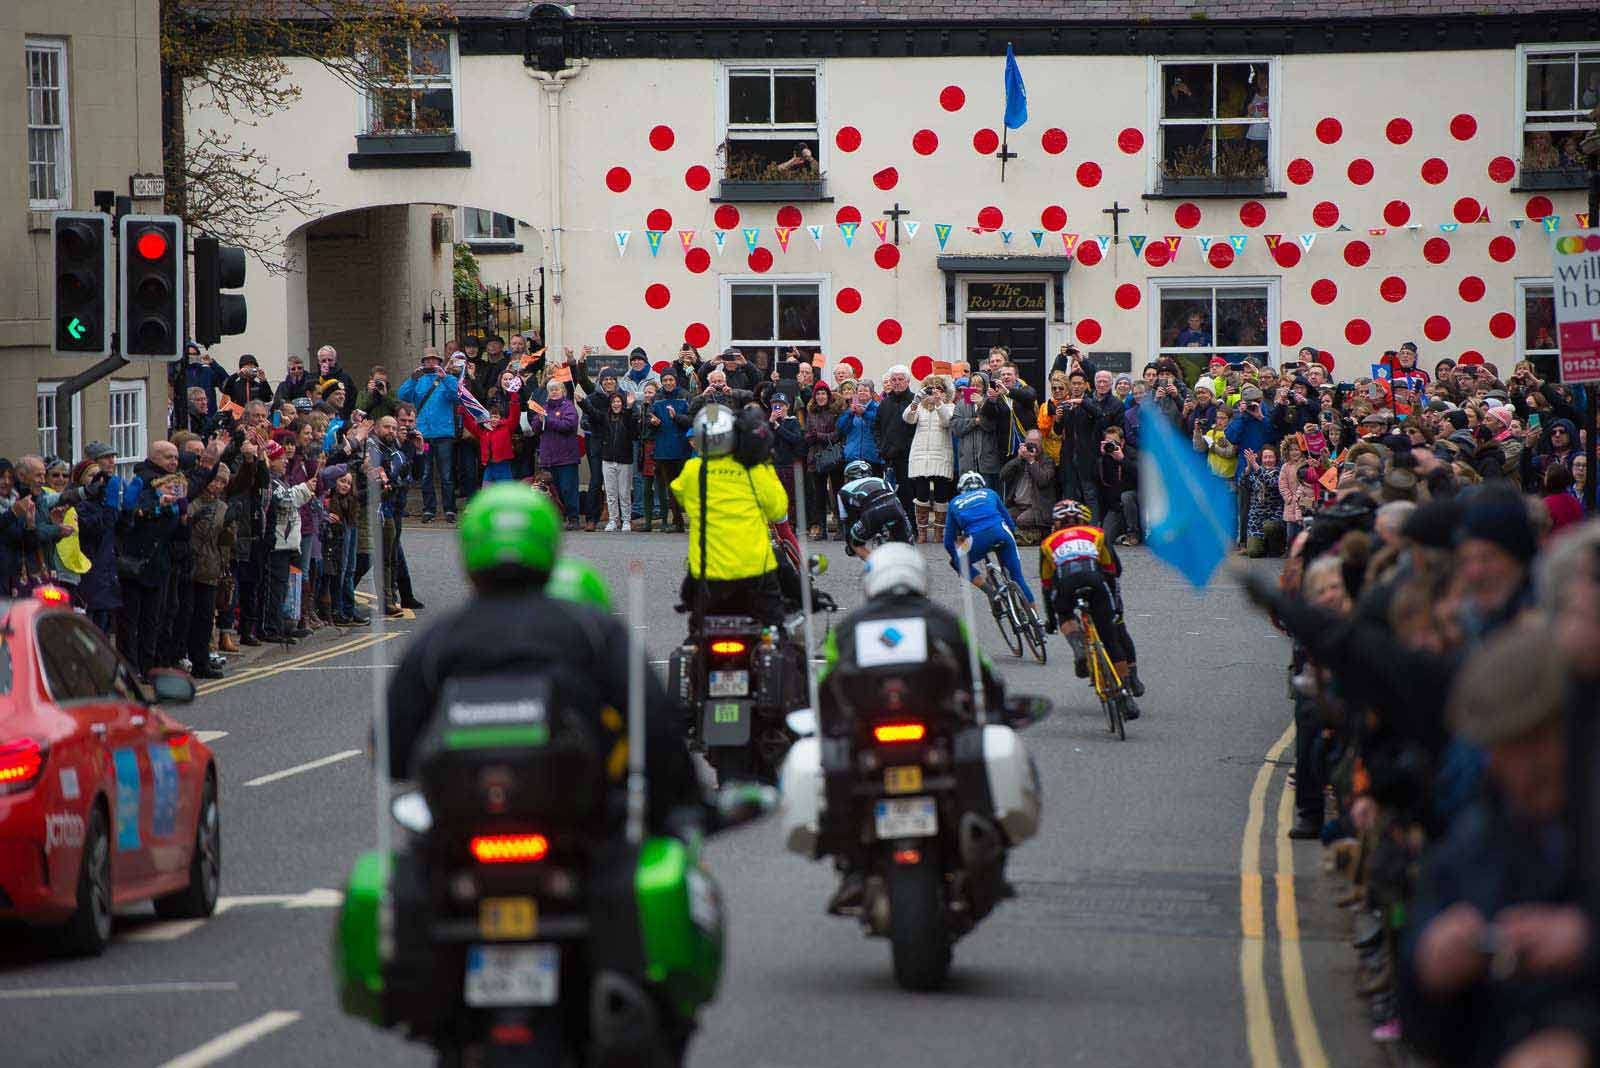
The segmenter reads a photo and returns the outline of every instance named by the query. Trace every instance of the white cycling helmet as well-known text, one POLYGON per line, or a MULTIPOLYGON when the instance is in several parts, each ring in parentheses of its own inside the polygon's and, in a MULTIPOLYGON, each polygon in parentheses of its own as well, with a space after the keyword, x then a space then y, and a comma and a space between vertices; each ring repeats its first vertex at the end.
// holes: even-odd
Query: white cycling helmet
POLYGON ((926 596, 928 589, 928 576, 926 564, 921 555, 911 545, 901 542, 890 542, 874 550, 865 562, 864 591, 870 599, 896 592, 908 592, 926 596))
POLYGON ((705 406, 694 417, 691 438, 696 451, 705 458, 726 455, 733 451, 736 435, 736 420, 733 411, 726 406, 712 403, 705 406))
POLYGON ((961 475, 957 483, 957 491, 964 492, 970 490, 987 488, 987 484, 982 474, 975 471, 967 471, 961 475))

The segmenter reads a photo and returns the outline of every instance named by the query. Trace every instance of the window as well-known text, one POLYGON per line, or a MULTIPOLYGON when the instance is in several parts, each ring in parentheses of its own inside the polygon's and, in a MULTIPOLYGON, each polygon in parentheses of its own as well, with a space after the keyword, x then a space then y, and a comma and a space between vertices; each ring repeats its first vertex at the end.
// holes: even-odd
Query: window
POLYGON ((1532 362, 1540 380, 1554 381, 1558 378, 1559 362, 1558 328, 1556 323, 1553 284, 1540 280, 1519 280, 1517 284, 1521 317, 1518 358, 1532 362))
POLYGON ((1575 48, 1522 48, 1524 75, 1521 86, 1522 171, 1535 171, 1582 167, 1586 164, 1578 146, 1591 124, 1586 121, 1587 113, 1600 102, 1600 44, 1575 48))
POLYGON ((1197 61, 1163 61, 1155 64, 1156 82, 1154 93, 1160 132, 1154 147, 1161 184, 1181 187, 1186 182, 1228 179, 1254 183, 1256 189, 1264 189, 1272 168, 1274 135, 1272 118, 1277 109, 1270 82, 1271 60, 1197 61))
POLYGON ((822 172, 820 65, 812 64, 788 66, 756 66, 728 65, 723 68, 725 86, 721 95, 723 130, 722 162, 724 178, 736 180, 819 180, 822 172))
POLYGON ((454 77, 456 44, 454 35, 437 35, 420 44, 405 40, 390 41, 373 62, 379 85, 368 98, 368 134, 443 134, 453 132, 456 126, 454 77))
POLYGON ((36 639, 47 685, 52 700, 58 703, 95 698, 99 693, 95 675, 82 647, 74 619, 65 615, 52 615, 39 619, 36 628, 36 639))
POLYGON ((516 237, 517 220, 511 216, 475 208, 461 208, 463 240, 470 242, 514 242, 516 237))
POLYGON ((823 281, 812 278, 790 278, 768 281, 725 280, 724 333, 731 345, 741 347, 752 360, 760 350, 786 350, 791 346, 810 352, 823 351, 823 281))
POLYGON ((134 465, 145 457, 147 435, 146 424, 146 382, 137 380, 129 381, 113 381, 110 386, 109 432, 111 445, 118 458, 117 473, 125 478, 131 477, 134 465))
POLYGON ((34 210, 63 210, 71 206, 71 180, 69 150, 66 46, 64 41, 28 39, 25 52, 27 105, 27 150, 29 207, 34 210))
MULTIPOLYGON (((57 416, 57 403, 56 390, 60 383, 52 381, 39 381, 36 386, 36 410, 39 446, 38 455, 46 457, 58 455, 56 436, 60 425, 57 416)), ((72 437, 72 461, 76 462, 82 452, 82 441, 81 392, 73 395, 71 403, 72 437)))
POLYGON ((1268 340, 1277 336, 1277 297, 1275 280, 1241 280, 1222 283, 1187 281, 1153 282, 1158 299, 1151 301, 1152 331, 1157 343, 1152 347, 1160 356, 1173 356, 1184 370, 1186 379, 1192 383, 1207 366, 1212 355, 1221 355, 1235 364, 1247 358, 1263 366, 1271 361, 1274 347, 1268 340))

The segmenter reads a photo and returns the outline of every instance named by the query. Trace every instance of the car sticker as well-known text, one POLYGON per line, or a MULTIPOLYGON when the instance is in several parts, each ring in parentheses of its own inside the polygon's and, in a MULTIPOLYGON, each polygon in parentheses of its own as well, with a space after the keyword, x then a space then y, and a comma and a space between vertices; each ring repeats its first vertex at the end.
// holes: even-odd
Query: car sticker
POLYGON ((82 848, 85 837, 85 825, 81 816, 68 812, 47 813, 45 819, 46 841, 46 851, 51 852, 59 848, 82 848))
POLYGON ((80 796, 80 791, 77 770, 73 768, 63 768, 59 774, 60 796, 65 800, 77 800, 80 796))
POLYGON ((899 619, 858 621, 855 630, 855 656, 858 666, 867 667, 926 662, 928 655, 926 621, 921 618, 912 617, 899 619))
POLYGON ((178 775, 175 761, 168 745, 156 743, 148 746, 148 753, 152 774, 152 834, 157 837, 167 837, 172 835, 175 829, 178 799, 178 775))
POLYGON ((139 824, 140 786, 137 753, 132 749, 119 749, 113 751, 116 785, 116 846, 119 851, 137 849, 141 844, 139 824))

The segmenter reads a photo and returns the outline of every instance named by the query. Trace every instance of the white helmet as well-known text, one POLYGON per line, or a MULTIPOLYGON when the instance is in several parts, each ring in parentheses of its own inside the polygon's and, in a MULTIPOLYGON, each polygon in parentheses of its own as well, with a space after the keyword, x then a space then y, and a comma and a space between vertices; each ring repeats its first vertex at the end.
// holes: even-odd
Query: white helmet
POLYGON ((693 422, 691 438, 696 451, 705 458, 726 455, 733 451, 736 434, 736 421, 732 409, 720 404, 707 404, 696 415, 693 422))
POLYGON ((987 484, 981 473, 974 471, 967 471, 961 475, 957 483, 957 491, 964 492, 971 490, 987 488, 987 484))
POLYGON ((923 596, 928 595, 928 577, 926 563, 920 554, 909 544, 901 542, 889 542, 873 551, 865 562, 864 591, 870 599, 895 592, 910 592, 923 596))

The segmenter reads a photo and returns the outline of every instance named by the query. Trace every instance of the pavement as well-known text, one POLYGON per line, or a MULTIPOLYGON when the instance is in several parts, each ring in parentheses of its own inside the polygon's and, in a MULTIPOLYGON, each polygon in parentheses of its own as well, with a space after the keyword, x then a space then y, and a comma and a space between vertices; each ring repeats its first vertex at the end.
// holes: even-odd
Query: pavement
MULTIPOLYGON (((1351 984, 1354 961, 1314 843, 1289 843, 1286 777, 1293 753, 1284 674, 1288 646, 1225 578, 1201 598, 1141 549, 1125 551, 1125 598, 1148 693, 1124 743, 1111 737, 1087 684, 1074 678, 1065 642, 1055 639, 1048 667, 1010 657, 987 616, 975 629, 1013 692, 1052 696, 1056 712, 1025 736, 1043 779, 1046 807, 1041 835, 1013 853, 1009 873, 1019 892, 957 946, 951 984, 939 994, 911 995, 894 986, 887 944, 823 913, 833 869, 784 852, 773 823, 757 823, 714 840, 708 852, 730 919, 722 995, 704 1014, 689 1062, 697 1068, 823 1068, 838 1065, 1193 1065, 1309 1068, 1380 1064, 1351 984)), ((44 934, 0 930, 0 1014, 7 1065, 202 1068, 211 1064, 404 1068, 432 1063, 429 1052, 339 1013, 330 972, 329 938, 343 880, 356 853, 374 843, 376 791, 366 750, 375 696, 413 631, 466 597, 451 528, 407 526, 404 541, 422 611, 376 630, 322 631, 295 647, 254 650, 178 715, 209 739, 220 763, 224 846, 222 906, 209 921, 159 922, 147 906, 119 915, 115 943, 97 960, 60 959, 44 934)), ((667 534, 568 534, 567 549, 600 565, 621 598, 628 560, 647 565, 647 649, 660 662, 684 632, 672 609, 686 540, 667 534)), ((833 567, 820 583, 846 607, 859 602, 859 565, 830 542, 833 567)), ((957 609, 959 587, 935 546, 926 547, 938 600, 957 609)))

